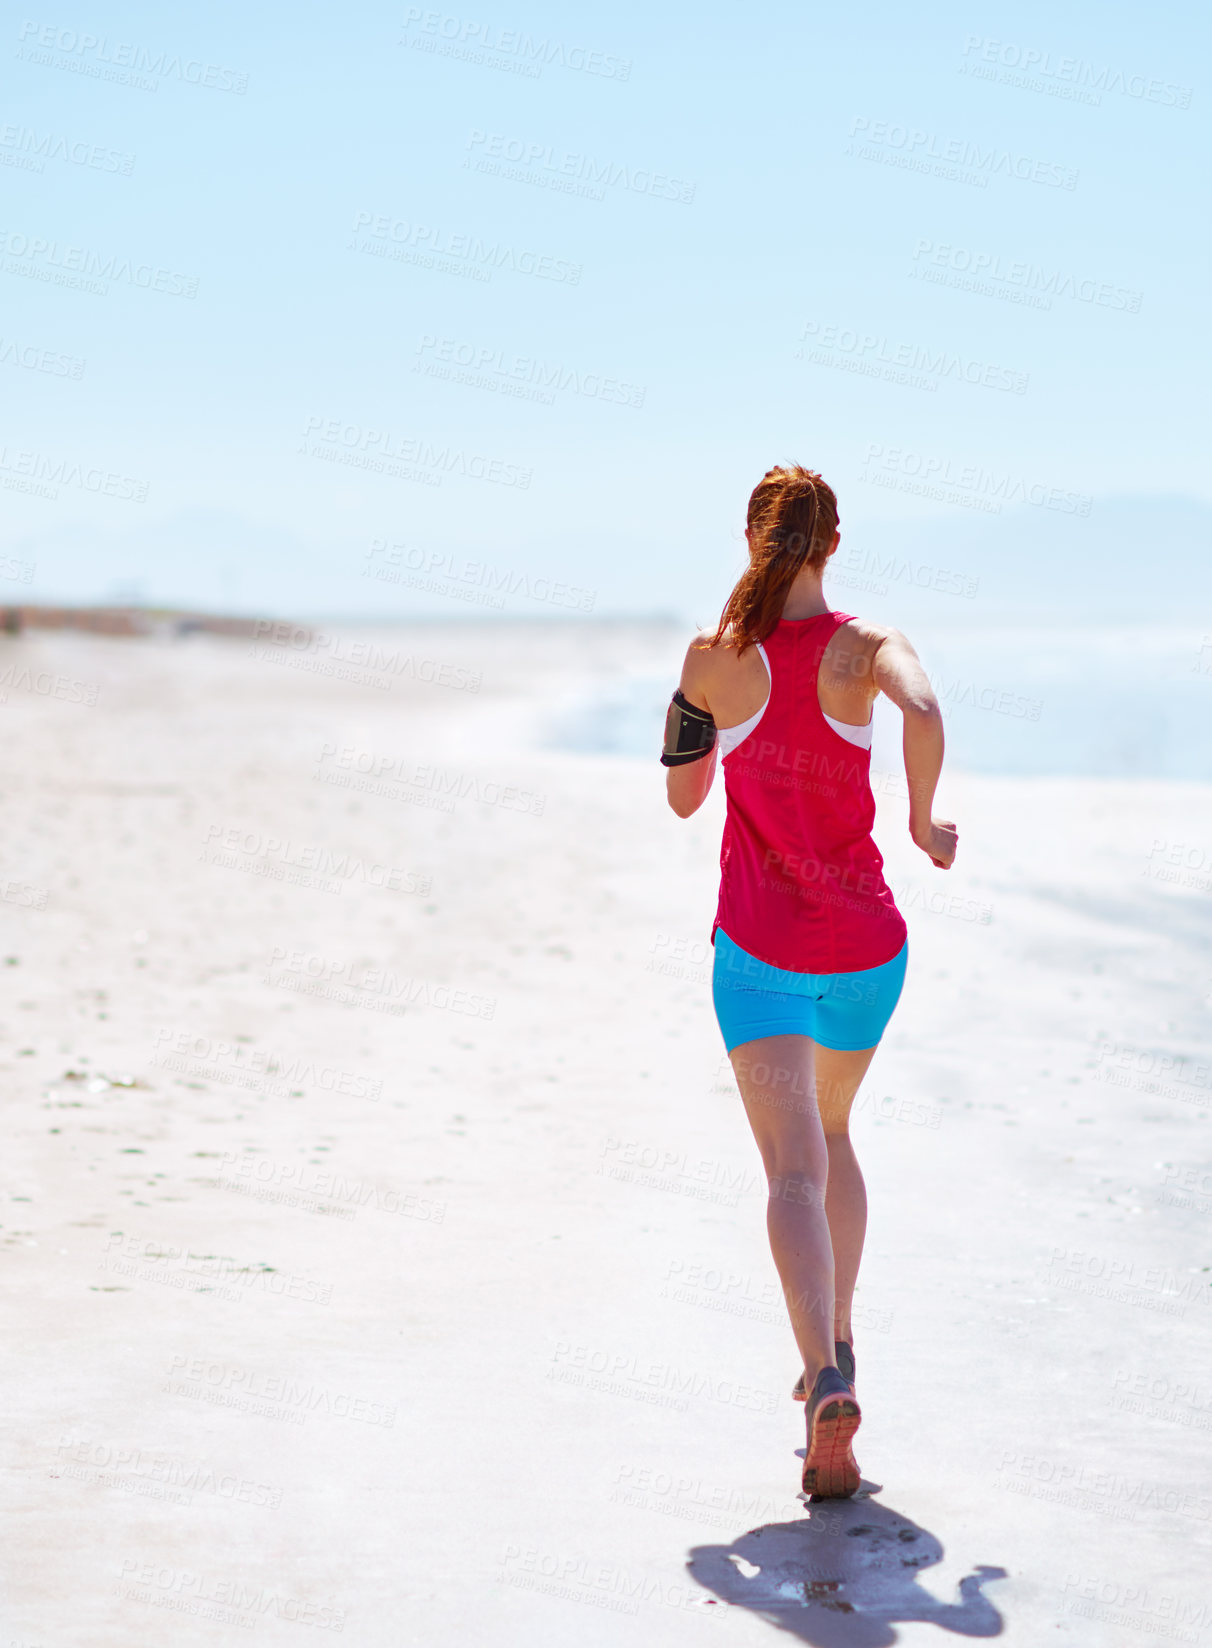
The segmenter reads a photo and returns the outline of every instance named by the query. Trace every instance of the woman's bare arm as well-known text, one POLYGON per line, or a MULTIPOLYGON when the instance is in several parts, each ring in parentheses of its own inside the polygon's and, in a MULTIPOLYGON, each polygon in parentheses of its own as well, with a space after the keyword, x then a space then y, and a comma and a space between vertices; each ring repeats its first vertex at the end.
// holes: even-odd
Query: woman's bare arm
MULTIPOLYGON (((679 817, 687 818, 700 808, 710 790, 717 764, 718 743, 708 755, 694 761, 667 768, 667 797, 670 807, 679 817)), ((710 671, 709 660, 710 654, 705 643, 706 631, 691 642, 686 655, 679 684, 681 692, 694 705, 711 713, 711 706, 707 694, 707 677, 710 671)))
POLYGON ((944 754, 944 737, 941 711, 936 697, 915 650, 902 632, 890 629, 876 650, 873 668, 876 685, 901 709, 904 721, 903 752, 909 799, 909 827, 912 838, 938 868, 949 869, 955 857, 958 833, 953 822, 934 818, 932 808, 944 754))

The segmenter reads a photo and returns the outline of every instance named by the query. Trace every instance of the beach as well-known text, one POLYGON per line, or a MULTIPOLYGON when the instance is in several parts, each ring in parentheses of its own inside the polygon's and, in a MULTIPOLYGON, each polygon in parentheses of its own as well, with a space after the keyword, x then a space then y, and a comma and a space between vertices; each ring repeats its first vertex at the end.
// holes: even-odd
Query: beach
POLYGON ((806 1508, 797 1497, 804 1410, 789 1398, 798 1367, 765 1238, 765 1188, 710 1004, 722 788, 687 822, 669 811, 657 756, 569 746, 568 721, 621 676, 675 680, 687 633, 668 622, 466 620, 366 629, 268 625, 258 637, 0 635, 0 710, 6 718, 5 997, 0 1055, 8 1132, 5 1386, 11 1423, 8 1639, 27 1648, 134 1648, 342 1636, 362 1647, 769 1640, 774 1629, 819 1645, 926 1644, 945 1630, 1023 1646, 1208 1640, 1212 1303, 1210 786, 1190 781, 945 772, 938 810, 960 826, 956 868, 938 873, 907 838, 903 775, 883 756, 874 780, 886 874, 911 932, 907 987, 855 1109, 872 1215, 856 1306, 862 1497, 806 1508))

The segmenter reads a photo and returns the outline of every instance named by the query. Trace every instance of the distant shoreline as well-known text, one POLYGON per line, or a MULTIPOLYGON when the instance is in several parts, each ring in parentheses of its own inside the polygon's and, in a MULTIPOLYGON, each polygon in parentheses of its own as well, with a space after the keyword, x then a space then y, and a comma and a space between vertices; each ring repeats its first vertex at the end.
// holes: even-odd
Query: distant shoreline
POLYGON ((454 625, 460 627, 577 627, 601 631, 617 627, 685 630, 689 620, 670 614, 629 615, 625 614, 480 614, 463 612, 406 614, 389 617, 368 614, 297 618, 280 616, 209 613, 183 608, 128 605, 78 605, 9 604, 0 606, 0 639, 32 630, 72 630, 120 637, 141 638, 167 634, 185 635, 199 633, 255 640, 284 625, 311 632, 323 624, 361 628, 398 628, 416 625, 454 625))

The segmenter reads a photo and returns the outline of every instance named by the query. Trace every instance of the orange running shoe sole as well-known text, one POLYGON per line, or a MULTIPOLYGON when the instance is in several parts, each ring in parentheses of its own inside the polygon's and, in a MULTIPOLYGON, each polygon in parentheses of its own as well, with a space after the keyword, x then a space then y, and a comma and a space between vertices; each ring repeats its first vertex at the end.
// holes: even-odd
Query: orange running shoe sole
POLYGON ((803 1493, 825 1498, 851 1498, 860 1486, 861 1476, 853 1455, 852 1440, 861 1422, 861 1411, 856 1399, 831 1395, 822 1400, 813 1415, 802 1477, 803 1493))

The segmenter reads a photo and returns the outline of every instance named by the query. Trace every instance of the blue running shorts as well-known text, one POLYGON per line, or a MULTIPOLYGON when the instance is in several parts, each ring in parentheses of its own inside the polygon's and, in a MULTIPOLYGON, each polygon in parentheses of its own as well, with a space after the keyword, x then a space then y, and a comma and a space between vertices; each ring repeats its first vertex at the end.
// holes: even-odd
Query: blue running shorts
POLYGON ((863 1050, 877 1046, 900 998, 907 966, 907 941, 892 960, 867 970, 818 975, 777 968, 752 957, 717 927, 713 968, 713 1003, 728 1053, 745 1042, 776 1035, 801 1034, 828 1048, 841 1051, 863 1050))

